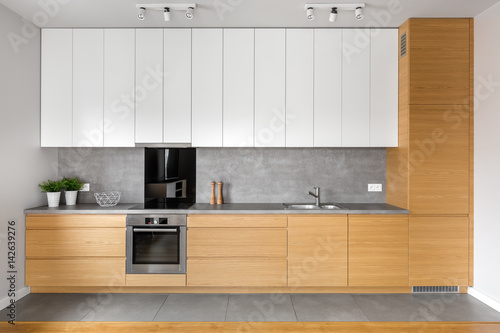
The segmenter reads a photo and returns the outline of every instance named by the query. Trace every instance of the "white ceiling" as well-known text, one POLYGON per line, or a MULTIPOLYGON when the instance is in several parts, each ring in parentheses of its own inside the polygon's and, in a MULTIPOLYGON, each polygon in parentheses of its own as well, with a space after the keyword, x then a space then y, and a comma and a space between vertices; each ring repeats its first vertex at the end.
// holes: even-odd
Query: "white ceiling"
POLYGON ((305 18, 304 3, 345 3, 361 1, 332 1, 318 0, 314 1, 294 0, 182 0, 165 1, 137 0, 0 0, 0 4, 4 5, 39 27, 379 27, 398 27, 410 17, 474 17, 500 0, 366 0, 365 19, 356 21, 352 12, 339 12, 337 22, 331 24, 328 20, 328 11, 316 11, 316 19, 310 22, 305 18), (137 20, 137 3, 196 3, 198 7, 192 20, 185 19, 183 12, 172 12, 172 21, 164 22, 162 12, 148 12, 145 21, 137 20), (52 4, 44 9, 43 4, 52 4))

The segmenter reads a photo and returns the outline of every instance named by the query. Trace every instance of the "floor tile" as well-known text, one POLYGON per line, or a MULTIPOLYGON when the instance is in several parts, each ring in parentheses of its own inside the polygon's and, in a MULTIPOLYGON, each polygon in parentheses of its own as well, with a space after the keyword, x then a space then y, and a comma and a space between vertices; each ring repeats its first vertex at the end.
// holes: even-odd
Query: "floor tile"
POLYGON ((228 294, 170 294, 154 319, 154 321, 224 321, 227 308, 228 298, 228 294))
POLYGON ((291 297, 296 313, 298 321, 368 321, 368 319, 358 305, 354 301, 351 295, 345 294, 292 294, 291 297))
POLYGON ((292 302, 289 294, 231 294, 229 297, 229 303, 226 317, 226 321, 251 322, 276 321, 297 321, 292 302))
POLYGON ((361 308, 370 321, 440 321, 440 318, 434 314, 423 304, 414 298, 413 298, 411 294, 361 294, 352 296, 355 301, 361 308))
POLYGON ((87 314, 82 320, 85 321, 152 321, 167 298, 168 294, 155 294, 150 293, 146 294, 106 294, 98 305, 87 314))

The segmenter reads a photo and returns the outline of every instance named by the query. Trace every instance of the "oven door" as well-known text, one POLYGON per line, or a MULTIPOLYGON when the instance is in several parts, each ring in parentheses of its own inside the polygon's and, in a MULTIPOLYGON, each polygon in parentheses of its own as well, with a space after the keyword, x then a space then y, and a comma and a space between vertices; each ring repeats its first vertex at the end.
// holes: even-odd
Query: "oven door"
POLYGON ((127 274, 133 274, 158 273, 156 274, 181 273, 186 273, 186 226, 127 226, 127 274))

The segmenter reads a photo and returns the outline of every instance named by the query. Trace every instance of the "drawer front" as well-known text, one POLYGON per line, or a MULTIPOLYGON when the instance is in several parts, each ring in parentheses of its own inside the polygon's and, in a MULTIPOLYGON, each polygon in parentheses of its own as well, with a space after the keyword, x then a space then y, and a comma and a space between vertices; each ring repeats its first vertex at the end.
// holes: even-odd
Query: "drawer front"
POLYGON ((71 228, 115 228, 126 227, 126 215, 111 215, 77 214, 73 215, 69 214, 28 214, 26 218, 26 229, 48 229, 71 228))
POLYGON ((276 257, 287 258, 287 230, 284 228, 188 228, 187 237, 187 254, 188 258, 206 257, 276 257))
POLYGON ((48 260, 38 259, 30 259, 26 260, 26 285, 31 286, 106 286, 108 287, 125 285, 125 258, 101 258, 97 259, 52 259, 48 260))
POLYGON ((198 227, 216 228, 221 227, 230 228, 234 227, 257 228, 287 228, 287 215, 257 215, 253 214, 251 215, 189 215, 187 220, 188 226, 193 228, 198 227))
POLYGON ((147 287, 177 286, 186 286, 186 274, 126 274, 126 286, 147 287))
POLYGON ((41 230, 26 230, 26 258, 49 257, 102 256, 116 257, 125 257, 126 228, 103 228, 89 229, 63 229, 41 230))
POLYGON ((195 259, 187 261, 187 286, 222 286, 226 287, 239 286, 255 287, 256 286, 287 286, 287 259, 281 259, 240 258, 215 258, 213 259, 195 259))

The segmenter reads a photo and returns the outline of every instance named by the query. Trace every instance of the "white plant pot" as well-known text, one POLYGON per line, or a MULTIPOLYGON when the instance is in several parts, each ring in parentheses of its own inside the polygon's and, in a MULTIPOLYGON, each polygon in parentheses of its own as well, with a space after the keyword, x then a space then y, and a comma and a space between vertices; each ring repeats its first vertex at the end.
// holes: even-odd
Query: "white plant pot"
POLYGON ((65 191, 65 197, 66 205, 76 205, 76 203, 78 191, 65 191))
POLYGON ((47 192, 48 206, 51 207, 59 207, 60 197, 61 192, 47 192))

